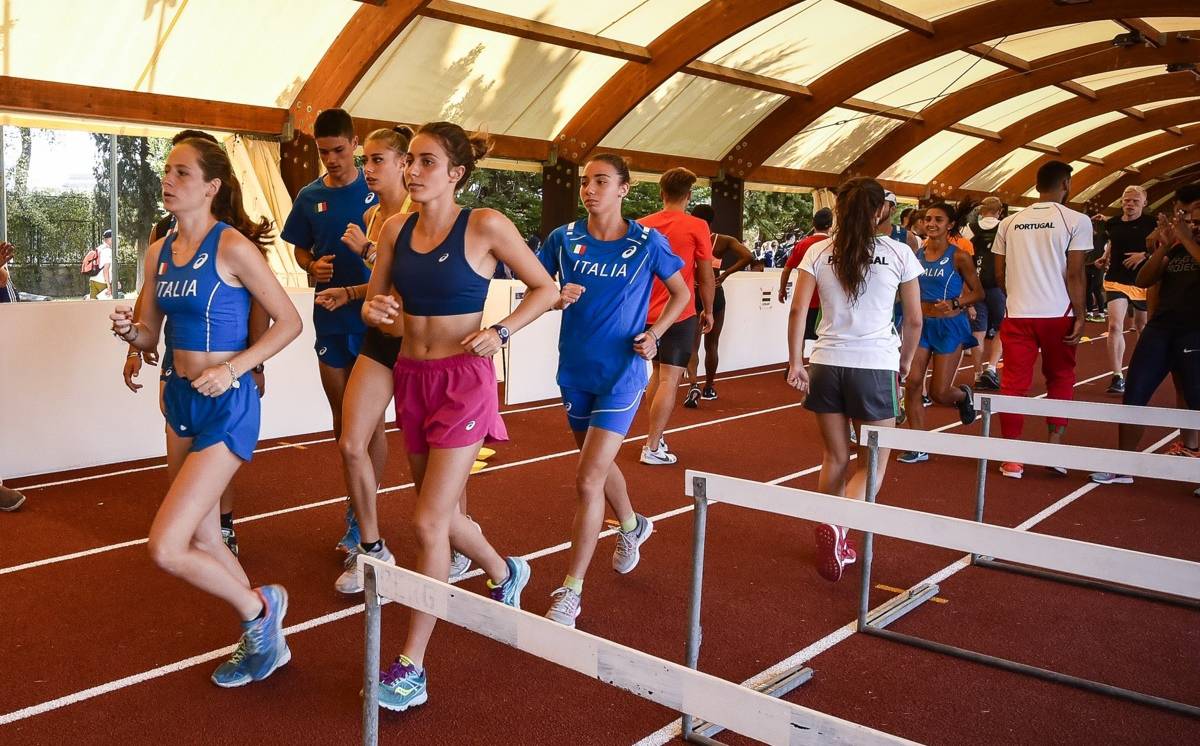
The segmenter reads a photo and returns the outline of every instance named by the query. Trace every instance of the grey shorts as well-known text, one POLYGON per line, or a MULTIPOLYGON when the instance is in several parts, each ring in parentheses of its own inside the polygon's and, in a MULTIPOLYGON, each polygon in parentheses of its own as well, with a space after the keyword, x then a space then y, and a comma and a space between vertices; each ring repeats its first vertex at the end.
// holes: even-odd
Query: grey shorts
POLYGON ((859 421, 874 422, 896 418, 900 412, 897 385, 897 373, 892 371, 812 364, 809 369, 810 377, 810 390, 803 407, 818 414, 838 413, 859 421))

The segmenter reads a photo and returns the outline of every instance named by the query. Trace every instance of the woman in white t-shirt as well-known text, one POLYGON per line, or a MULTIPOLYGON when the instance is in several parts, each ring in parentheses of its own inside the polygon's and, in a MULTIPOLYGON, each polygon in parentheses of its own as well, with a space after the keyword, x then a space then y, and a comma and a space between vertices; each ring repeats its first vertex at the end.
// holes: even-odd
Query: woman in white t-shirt
MULTIPOLYGON (((862 468, 847 480, 849 461, 848 420, 860 424, 892 427, 898 412, 897 377, 907 374, 920 336, 922 320, 918 279, 924 270, 910 248, 885 236, 877 236, 875 230, 886 209, 883 186, 871 178, 851 178, 837 192, 837 228, 832 237, 811 247, 799 265, 798 282, 790 313, 788 383, 805 395, 804 406, 816 414, 825 449, 818 489, 824 493, 864 499, 866 472, 862 468), (819 291, 822 310, 811 360, 811 374, 802 363, 805 314, 814 291, 819 291), (903 310, 903 340, 898 335, 893 320, 893 304, 899 289, 903 310)), ((816 528, 818 573, 830 581, 840 580, 844 567, 856 561, 856 553, 848 542, 845 528, 824 523, 816 528)), ((889 455, 886 449, 881 452, 878 479, 882 479, 889 455)))

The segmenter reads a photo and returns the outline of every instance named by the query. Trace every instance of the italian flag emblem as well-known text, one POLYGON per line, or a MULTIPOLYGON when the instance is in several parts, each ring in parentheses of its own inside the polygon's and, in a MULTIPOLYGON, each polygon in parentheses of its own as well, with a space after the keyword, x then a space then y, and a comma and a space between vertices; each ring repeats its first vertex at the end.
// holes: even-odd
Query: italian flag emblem
POLYGON ((316 211, 318 214, 328 212, 328 202, 319 202, 316 206, 316 211))
POLYGON ((586 253, 586 246, 582 244, 578 244, 573 246, 571 250, 574 255, 581 256, 586 253))
POLYGON ((158 275, 162 275, 166 274, 168 267, 167 262, 161 262, 158 268, 158 275))

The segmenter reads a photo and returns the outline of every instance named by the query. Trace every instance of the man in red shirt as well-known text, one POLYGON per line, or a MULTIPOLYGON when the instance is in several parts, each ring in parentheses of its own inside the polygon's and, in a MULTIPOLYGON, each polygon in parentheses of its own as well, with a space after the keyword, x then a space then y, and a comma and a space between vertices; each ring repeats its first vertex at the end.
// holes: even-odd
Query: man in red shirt
MULTIPOLYGON (((780 304, 788 301, 788 282, 792 271, 796 269, 808 249, 815 244, 828 238, 833 220, 833 212, 828 208, 822 208, 813 215, 813 233, 796 244, 785 264, 780 280, 778 295, 780 304)), ((819 294, 814 291, 807 314, 804 339, 816 339, 816 324, 819 316, 820 306, 819 294)))
MULTIPOLYGON (((658 342, 658 351, 648 389, 650 403, 648 443, 642 448, 640 461, 647 464, 673 464, 678 458, 669 451, 662 437, 675 405, 679 385, 690 359, 698 325, 700 333, 707 333, 712 327, 715 280, 712 269, 712 247, 708 223, 685 212, 697 176, 685 168, 672 168, 660 177, 660 191, 664 205, 662 210, 639 220, 641 224, 658 230, 667 238, 673 252, 683 260, 682 277, 693 293, 692 302, 658 342), (703 310, 697 315, 695 308, 697 288, 703 310)), ((646 328, 657 321, 670 296, 664 284, 655 278, 652 288, 646 328)))

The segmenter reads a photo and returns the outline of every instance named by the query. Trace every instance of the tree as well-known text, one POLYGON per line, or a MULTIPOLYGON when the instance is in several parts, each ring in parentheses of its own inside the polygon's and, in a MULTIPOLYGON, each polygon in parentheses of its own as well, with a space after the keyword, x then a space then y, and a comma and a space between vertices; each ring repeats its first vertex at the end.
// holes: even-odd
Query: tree
MULTIPOLYGON (((118 263, 126 290, 131 290, 133 285, 140 284, 142 267, 150 230, 161 214, 161 175, 170 144, 168 139, 117 136, 118 233, 120 242, 118 263)), ((96 148, 93 169, 95 180, 94 193, 98 224, 107 225, 110 221, 110 151, 113 135, 92 133, 96 148)))
POLYGON ((750 244, 757 240, 778 240, 790 232, 802 233, 808 231, 812 224, 812 198, 810 194, 758 191, 746 190, 744 204, 744 232, 746 242, 750 244))
POLYGON ((541 216, 541 174, 528 172, 481 168, 473 172, 460 197, 460 203, 467 207, 490 207, 504 213, 516 226, 523 237, 538 233, 541 216))

